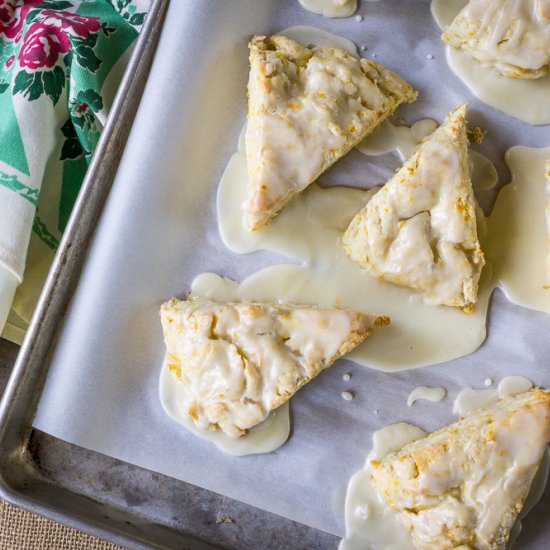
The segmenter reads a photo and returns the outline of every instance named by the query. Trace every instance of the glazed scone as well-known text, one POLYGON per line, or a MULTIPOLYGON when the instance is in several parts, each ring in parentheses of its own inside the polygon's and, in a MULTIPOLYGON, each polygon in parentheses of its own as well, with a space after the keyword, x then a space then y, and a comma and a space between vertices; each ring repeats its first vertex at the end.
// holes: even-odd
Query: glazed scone
POLYGON ((418 290, 427 304, 455 306, 471 312, 476 302, 480 273, 485 262, 477 236, 475 203, 469 172, 465 114, 468 106, 462 105, 447 116, 443 124, 426 139, 396 173, 353 218, 343 237, 344 249, 350 257, 373 276, 392 283, 418 290))
POLYGON ((346 310, 294 305, 258 303, 220 303, 202 299, 182 301, 173 298, 161 306, 161 318, 167 351, 166 363, 177 379, 185 385, 187 398, 186 409, 195 426, 201 429, 221 430, 231 437, 239 437, 264 420, 270 412, 283 404, 305 384, 340 357, 364 341, 376 328, 389 323, 389 318, 346 310))
POLYGON ((367 135, 402 103, 416 99, 417 93, 397 75, 383 66, 369 60, 356 58, 342 50, 334 48, 307 48, 286 37, 275 35, 269 37, 256 35, 250 42, 250 73, 248 87, 248 119, 245 139, 248 168, 248 180, 247 199, 243 205, 246 225, 251 230, 257 229, 269 222, 293 196, 300 192, 367 135))
POLYGON ((501 400, 490 407, 479 410, 436 432, 378 460, 371 461, 371 478, 379 499, 396 512, 399 519, 411 533, 414 545, 420 550, 465 548, 475 550, 504 550, 513 524, 522 508, 550 438, 550 392, 537 389, 501 400))
POLYGON ((529 79, 537 78, 547 75, 550 71, 550 0, 470 0, 443 34, 442 39, 453 47, 461 49, 484 65, 493 67, 506 77, 529 79))

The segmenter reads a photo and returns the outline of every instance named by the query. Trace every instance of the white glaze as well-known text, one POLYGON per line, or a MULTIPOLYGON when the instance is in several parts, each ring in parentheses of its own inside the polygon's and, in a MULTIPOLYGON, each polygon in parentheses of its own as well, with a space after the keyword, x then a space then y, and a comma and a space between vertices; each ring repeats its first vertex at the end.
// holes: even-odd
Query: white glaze
POLYGON ((469 173, 465 115, 468 106, 462 104, 447 115, 444 121, 416 150, 386 183, 352 219, 342 238, 345 253, 371 275, 381 280, 417 290, 425 303, 432 305, 450 305, 471 311, 476 301, 479 277, 485 262, 477 236, 476 207, 469 173))
MULTIPOLYGON (((289 265, 277 265, 262 270, 245 279, 239 286, 239 300, 279 300, 287 302, 300 301, 331 306, 356 308, 361 311, 382 311, 392 317, 392 325, 379 331, 346 357, 361 364, 387 371, 393 371, 423 366, 447 360, 451 354, 456 357, 470 353, 483 341, 485 326, 485 315, 486 299, 489 295, 484 295, 476 313, 469 316, 450 308, 436 308, 424 305, 411 292, 376 281, 365 274, 346 271, 337 266, 337 271, 314 269, 305 266, 289 265), (358 296, 356 288, 366 288, 365 294, 358 296), (464 335, 459 343, 455 336, 458 332, 464 335), (341 281, 341 286, 334 285, 335 280, 341 281), (430 327, 429 332, 425 330, 425 325, 430 327)), ((225 300, 223 279, 213 274, 202 274, 193 281, 193 296, 207 295, 217 300, 225 300)))
POLYGON ((472 184, 474 191, 486 191, 494 188, 498 182, 498 174, 494 165, 486 156, 476 151, 469 150, 470 171, 472 184))
POLYGON ((351 16, 357 10, 357 0, 299 0, 300 5, 305 9, 313 13, 321 15, 330 18, 342 18, 351 16))
POLYGON ((384 456, 390 452, 394 451, 415 440, 427 436, 426 432, 412 425, 404 423, 399 423, 385 427, 373 433, 373 447, 367 458, 365 467, 354 475, 348 484, 345 507, 346 537, 340 542, 339 550, 364 550, 368 548, 374 550, 415 550, 408 533, 398 520, 393 512, 380 502, 370 481, 371 469, 370 464, 371 460, 384 456))
MULTIPOLYGON (((485 312, 493 286, 489 264, 484 270, 476 313, 470 317, 452 309, 423 306, 415 293, 374 280, 343 256, 340 244, 341 235, 355 212, 364 205, 371 191, 346 188, 321 189, 316 183, 293 201, 271 225, 252 234, 243 230, 240 214, 246 170, 242 139, 239 151, 230 160, 219 187, 217 201, 219 229, 225 243, 233 252, 244 253, 264 249, 276 251, 303 264, 271 266, 244 280, 239 292, 242 299, 303 301, 383 313, 392 317, 392 324, 351 354, 350 359, 382 370, 395 370, 433 364, 472 353, 485 338, 485 312), (462 339, 455 339, 455 333, 461 333, 462 339), (365 291, 358 295, 358 287, 365 291)), ((542 311, 550 311, 550 291, 542 291, 546 275, 545 261, 547 246, 544 217, 544 159, 550 156, 550 149, 512 148, 506 156, 515 180, 501 191, 492 215, 486 222, 490 236, 481 244, 489 263, 497 263, 499 283, 512 301, 542 311), (518 233, 518 227, 533 228, 518 233), (536 238, 530 238, 534 228, 536 238)), ((399 149, 406 155, 407 144, 413 148, 433 126, 432 120, 409 128, 397 129, 397 138, 390 124, 385 124, 379 135, 382 143, 362 143, 372 153, 399 149)), ((474 153, 473 185, 477 189, 487 189, 495 184, 495 169, 484 158, 480 169, 474 168, 480 157, 474 153), (476 181, 476 173, 485 175, 476 181)), ((309 27, 295 27, 287 33, 302 43, 319 42, 316 30, 309 27)), ((220 278, 206 276, 215 287, 220 278)), ((217 293, 224 299, 224 291, 218 287, 217 293)), ((328 33, 322 33, 323 39, 332 39, 328 33)))
POLYGON ((493 380, 490 378, 486 378, 484 382, 484 385, 487 386, 491 386, 493 384, 493 380))
MULTIPOLYGON (((385 456, 389 453, 397 451, 407 444, 428 435, 422 430, 409 424, 401 423, 384 427, 373 434, 373 448, 367 457, 365 467, 352 477, 347 488, 345 509, 346 535, 340 544, 339 550, 415 550, 410 532, 404 528, 397 514, 379 500, 371 480, 371 461, 385 456)), ((463 497, 467 499, 474 498, 469 505, 485 518, 480 524, 479 535, 491 529, 499 519, 499 505, 509 490, 509 485, 499 482, 499 478, 513 478, 516 467, 520 470, 538 459, 539 451, 531 453, 522 451, 520 460, 514 461, 510 468, 505 468, 511 458, 504 459, 502 454, 510 452, 515 456, 514 446, 517 442, 523 446, 529 442, 524 439, 516 442, 514 433, 522 427, 522 423, 527 419, 520 412, 515 421, 518 425, 511 433, 507 433, 506 424, 499 440, 499 446, 494 457, 497 463, 490 459, 481 464, 475 464, 471 474, 480 478, 473 481, 465 481, 463 497), (502 472, 497 472, 491 478, 491 471, 495 463, 507 470, 502 472), (496 505, 481 507, 477 500, 488 502, 493 501, 496 505), (496 488, 496 491, 488 492, 487 488, 496 488), (494 517, 491 517, 491 510, 495 510, 494 517)), ((507 547, 511 546, 521 529, 521 520, 541 498, 547 480, 550 461, 546 450, 532 483, 522 511, 512 529, 507 547)), ((439 469, 433 472, 437 479, 430 479, 423 474, 422 486, 429 489, 430 484, 436 483, 435 493, 439 493, 439 469)), ((456 456, 456 462, 448 465, 452 471, 453 465, 459 468, 450 478, 457 481, 460 477, 460 460, 456 456)), ((540 447, 540 436, 534 435, 539 444, 533 442, 534 447, 540 447)), ((433 525, 435 531, 439 530, 439 525, 433 525)), ((435 548, 436 546, 428 544, 426 548, 435 548)), ((458 508, 454 513, 459 514, 458 508)))
POLYGON ((498 392, 499 398, 502 398, 511 396, 527 391, 533 387, 532 381, 525 377, 515 375, 517 376, 508 376, 502 379, 498 386, 498 392))
POLYGON ((508 78, 535 79, 548 74, 550 58, 550 6, 546 0, 470 0, 443 34, 442 38, 451 45, 464 51, 485 67, 494 68, 508 78))
MULTIPOLYGON (((352 352, 348 357, 362 364, 385 370, 395 370, 422 366, 441 362, 473 352, 485 338, 485 316, 491 289, 489 285, 489 269, 485 269, 480 290, 480 297, 475 314, 467 315, 451 308, 436 308, 423 304, 415 292, 376 280, 371 277, 345 256, 340 243, 342 235, 352 217, 365 203, 371 191, 346 188, 323 189, 314 184, 298 197, 267 227, 252 233, 243 228, 240 207, 244 197, 243 183, 246 179, 246 160, 241 150, 232 157, 220 182, 217 201, 219 231, 226 246, 238 254, 263 249, 271 250, 302 262, 304 265, 281 265, 269 267, 256 273, 241 283, 239 293, 241 299, 297 301, 342 307, 356 308, 361 311, 382 312, 392 318, 392 324, 352 352), (457 332, 464 336, 456 340, 457 332)), ((223 300, 223 290, 215 276, 207 276, 208 284, 216 286, 218 290, 209 289, 199 280, 193 288, 201 287, 210 295, 217 293, 223 300)))
POLYGON ((545 287, 546 289, 550 288, 550 158, 547 158, 545 163, 546 201, 546 227, 547 229, 546 234, 548 243, 547 258, 546 264, 547 268, 546 279, 546 283, 545 287))
MULTIPOLYGON (((242 282, 240 293, 243 299, 298 301, 353 308, 363 311, 383 312, 392 318, 392 323, 368 342, 351 353, 350 357, 363 364, 387 370, 394 370, 437 363, 470 353, 481 344, 485 336, 485 315, 490 289, 483 284, 476 312, 469 316, 450 308, 436 308, 423 304, 418 296, 412 291, 381 282, 369 276, 343 254, 339 239, 352 215, 366 200, 367 192, 342 188, 322 189, 314 184, 264 230, 251 234, 242 230, 239 215, 233 215, 232 206, 238 208, 239 200, 238 179, 227 171, 220 185, 218 199, 220 230, 224 241, 229 248, 240 253, 261 249, 273 250, 305 262, 306 265, 280 265, 263 269, 242 282), (331 227, 323 226, 328 214, 332 214, 331 227), (454 338, 457 333, 464 335, 460 340, 454 338), (364 289, 359 295, 356 289, 364 289), (308 213, 304 220, 303 211, 308 213)), ((234 158, 227 169, 232 170, 238 160, 234 158)))
POLYGON ((351 401, 354 399, 354 395, 350 392, 349 391, 345 391, 341 393, 341 397, 346 401, 351 401))
POLYGON ((346 148, 348 142, 353 142, 356 131, 361 135, 364 128, 371 124, 373 112, 364 105, 380 108, 384 100, 384 94, 364 73, 357 58, 336 53, 331 49, 310 51, 296 44, 296 56, 302 63, 286 54, 285 43, 279 44, 280 37, 275 37, 267 48, 264 38, 254 38, 251 43, 251 67, 248 85, 249 101, 248 121, 245 140, 248 164, 248 196, 243 205, 250 229, 260 227, 294 195, 316 178, 331 161, 327 159, 346 148))
POLYGON ((417 96, 412 88, 393 73, 381 66, 370 66, 367 71, 364 61, 337 48, 306 48, 279 35, 271 37, 254 37, 250 43, 250 72, 248 84, 248 119, 245 139, 248 170, 247 197, 243 204, 246 224, 252 232, 267 223, 298 193, 314 181, 337 160, 346 153, 402 102, 412 100, 417 96))
POLYGON ((530 482, 538 467, 550 435, 547 396, 526 394, 500 402, 490 408, 477 411, 463 422, 445 427, 442 431, 399 454, 391 454, 381 463, 373 464, 373 482, 380 498, 395 510, 405 526, 410 529, 415 546, 423 550, 448 547, 448 537, 456 541, 456 546, 470 542, 471 548, 490 548, 507 513, 516 507, 519 489, 524 487, 526 474, 530 482))
MULTIPOLYGON (((550 75, 542 78, 528 80, 514 79, 504 76, 495 69, 483 66, 464 52, 446 45, 446 59, 451 69, 470 89, 481 101, 509 115, 529 123, 537 125, 550 123, 550 103, 547 99, 550 94, 550 75)), ((435 19, 442 29, 446 28, 467 3, 465 0, 432 0, 431 9, 435 19)))
POLYGON ((550 147, 541 149, 524 147, 513 147, 506 154, 506 162, 512 174, 512 182, 500 191, 487 224, 488 232, 485 246, 488 259, 493 265, 496 280, 510 301, 524 307, 550 313, 550 291, 543 287, 547 282, 547 268, 548 238, 546 230, 545 210, 547 202, 545 188, 545 161, 550 158, 550 147))
POLYGON ((533 479, 529 493, 526 499, 522 510, 519 515, 510 532, 507 548, 510 549, 515 548, 514 543, 521 532, 522 526, 521 522, 523 518, 527 516, 532 509, 540 500, 544 493, 547 482, 550 469, 550 450, 546 448, 539 468, 533 479))
POLYGON ((383 121, 376 130, 355 147, 365 155, 372 156, 382 155, 395 150, 402 161, 408 158, 425 137, 432 133, 437 128, 437 123, 430 119, 421 119, 410 126, 395 126, 388 120, 383 121))
MULTIPOLYGON (((493 389, 480 389, 466 388, 458 394, 453 404, 453 412, 459 416, 464 416, 479 408, 487 406, 495 402, 500 398, 512 396, 527 391, 534 385, 528 378, 521 376, 507 376, 501 380, 497 388, 493 389)), ((492 384, 492 380, 488 378, 485 382, 486 386, 492 384)))
POLYGON ((512 79, 501 75, 493 69, 483 67, 464 53, 447 45, 446 50, 446 58, 451 69, 470 89, 475 96, 486 104, 522 121, 535 125, 550 124, 550 105, 547 99, 550 93, 550 75, 536 80, 526 80, 512 79))
MULTIPOLYGON (((355 148, 367 156, 376 156, 395 151, 399 157, 403 161, 411 155, 421 142, 437 128, 437 123, 431 119, 422 119, 409 126, 396 126, 388 120, 383 121, 377 129, 355 148)), ((476 151, 468 150, 472 185, 475 191, 482 191, 494 188, 498 181, 498 175, 494 164, 484 155, 476 151)))
POLYGON ((453 404, 453 413, 461 417, 466 415, 476 409, 490 405, 498 400, 498 389, 481 389, 465 388, 457 396, 453 404))
POLYGON ((331 47, 341 49, 356 57, 359 57, 357 46, 354 42, 348 39, 314 27, 298 25, 286 28, 278 33, 309 47, 331 47))
POLYGON ((185 405, 185 394, 182 382, 163 364, 161 371, 159 387, 160 399, 164 410, 169 417, 179 423, 196 436, 214 443, 222 451, 228 454, 239 456, 271 452, 281 446, 288 438, 290 430, 289 406, 288 402, 272 412, 266 420, 252 429, 245 435, 237 439, 232 438, 220 431, 207 431, 198 429, 189 419, 185 405))
POLYGON ((439 387, 435 387, 419 386, 413 390, 410 394, 407 399, 407 406, 410 407, 418 400, 426 400, 432 402, 438 402, 442 400, 445 396, 446 392, 445 388, 439 387))
POLYGON ((432 0, 431 5, 431 12, 438 26, 443 30, 449 26, 455 18, 458 13, 465 7, 469 0, 432 0))
POLYGON ((220 429, 230 436, 236 438, 266 419, 269 413, 276 408, 341 355, 340 349, 349 342, 354 331, 368 335, 376 323, 375 318, 340 309, 325 309, 300 305, 234 303, 222 303, 206 299, 182 301, 174 298, 164 303, 161 308, 161 319, 167 352, 165 362, 168 367, 183 383, 185 398, 181 405, 199 429, 207 430, 220 429))

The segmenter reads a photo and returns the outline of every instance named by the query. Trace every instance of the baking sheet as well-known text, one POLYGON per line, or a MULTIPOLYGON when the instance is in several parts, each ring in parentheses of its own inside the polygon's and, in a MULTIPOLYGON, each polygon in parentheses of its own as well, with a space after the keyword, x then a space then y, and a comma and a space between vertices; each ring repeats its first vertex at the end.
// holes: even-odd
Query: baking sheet
MULTIPOLYGON (((542 386, 550 386, 550 372, 546 365, 550 316, 513 306, 497 290, 491 305, 488 340, 475 355, 442 365, 390 375, 341 361, 304 389, 292 400, 293 433, 285 445, 270 455, 236 458, 222 454, 216 447, 189 434, 165 415, 158 400, 158 377, 164 349, 157 307, 169 296, 186 294, 195 275, 209 270, 239 281, 267 265, 288 261, 266 251, 240 257, 226 250, 219 236, 215 218, 215 197, 218 180, 235 146, 246 113, 247 41, 252 33, 272 33, 294 24, 314 25, 368 46, 365 55, 376 54, 376 59, 395 69, 422 93, 418 101, 396 113, 410 122, 426 116, 441 120, 450 109, 467 99, 471 106, 469 121, 490 131, 483 145, 474 147, 493 159, 504 183, 508 177, 501 155, 514 144, 541 146, 550 144, 549 129, 519 123, 478 102, 445 64, 444 49, 427 1, 386 0, 362 5, 363 20, 329 20, 302 10, 296 1, 218 0, 188 0, 171 4, 151 74, 122 162, 58 343, 34 426, 66 441, 175 477, 338 535, 343 535, 344 498, 347 481, 364 463, 372 431, 388 423, 408 420, 430 431, 452 420, 451 400, 465 384, 481 387, 486 376, 498 380, 508 374, 523 374, 542 386), (444 385, 450 394, 441 404, 419 402, 409 410, 405 398, 416 385, 444 385), (350 403, 339 397, 342 390, 353 390, 357 397, 350 403), (352 372, 351 382, 341 380, 345 372, 352 372)), ((336 183, 380 183, 400 164, 395 154, 369 159, 354 151, 329 174, 336 183)), ((523 548, 542 548, 550 533, 545 521, 550 511, 549 491, 527 520, 528 526, 518 544, 523 548)), ((492 196, 480 197, 487 208, 492 196)))

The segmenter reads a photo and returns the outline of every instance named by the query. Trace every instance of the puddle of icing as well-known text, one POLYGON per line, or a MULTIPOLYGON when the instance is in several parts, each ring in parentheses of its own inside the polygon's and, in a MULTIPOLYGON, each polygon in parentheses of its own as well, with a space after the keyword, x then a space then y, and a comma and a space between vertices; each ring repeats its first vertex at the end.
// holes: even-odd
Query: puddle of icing
POLYGON ((498 399, 515 395, 527 391, 533 387, 532 381, 525 377, 521 376, 508 376, 503 378, 496 389, 480 389, 466 388, 459 393, 454 402, 453 407, 453 412, 459 416, 464 416, 479 408, 485 407, 495 403, 498 399))
MULTIPOLYGON (((481 243, 488 260, 481 279, 479 301, 475 314, 468 316, 453 308, 425 306, 415 292, 379 281, 362 270, 342 252, 341 237, 350 220, 374 191, 339 187, 324 189, 315 183, 291 202, 271 224, 261 230, 251 233, 242 226, 241 205, 245 198, 246 160, 241 138, 239 150, 230 160, 219 186, 217 203, 220 234, 227 247, 238 254, 264 249, 276 252, 297 261, 301 265, 277 265, 260 270, 239 285, 239 298, 253 300, 276 300, 354 308, 389 315, 393 323, 379 332, 349 355, 350 359, 375 368, 391 371, 434 364, 470 354, 484 341, 488 301, 494 286, 491 276, 491 262, 497 265, 499 282, 511 300, 535 309, 550 311, 550 292, 542 289, 545 276, 546 240, 544 217, 544 159, 550 156, 550 151, 514 147, 508 155, 509 165, 514 175, 514 182, 503 189, 491 217, 486 220, 489 237, 481 243), (531 227, 536 219, 543 220, 537 224, 537 239, 532 239, 528 231, 519 231, 518 227, 531 227), (535 294, 530 301, 522 295, 535 294), (453 336, 461 333, 460 340, 453 336)), ((363 143, 363 150, 378 154, 398 148, 404 157, 434 126, 434 121, 422 121, 409 128, 384 124, 378 134, 363 143)), ((484 190, 493 187, 497 178, 495 168, 484 156, 472 151, 471 158, 475 189, 484 190)), ((328 32, 318 35, 315 28, 293 27, 293 37, 302 42, 318 43, 332 38, 328 32)), ((225 299, 220 277, 205 275, 215 288, 220 300, 225 299)), ((480 218, 480 238, 485 233, 484 220, 480 218)), ((204 287, 200 276, 193 286, 197 289, 204 287)))
POLYGON ((434 387, 434 388, 423 386, 419 386, 413 390, 410 394, 407 399, 407 406, 410 407, 418 400, 426 400, 432 402, 438 402, 442 400, 445 396, 447 392, 444 388, 440 387, 434 387))
POLYGON ((346 536, 340 543, 339 550, 364 550, 368 548, 374 550, 415 550, 409 534, 396 517, 394 513, 379 501, 370 480, 370 463, 372 459, 378 458, 398 449, 415 440, 425 437, 427 433, 415 426, 405 423, 399 423, 384 427, 373 434, 373 447, 367 458, 365 467, 354 475, 349 482, 346 494, 345 510, 346 536))
POLYGON ((432 133, 438 126, 436 122, 430 119, 423 119, 416 122, 411 126, 396 126, 387 120, 383 121, 375 131, 356 146, 359 151, 370 156, 375 156, 384 154, 395 150, 402 161, 408 158, 425 137, 432 133))
MULTIPOLYGON (((485 67, 462 51, 450 46, 445 46, 447 62, 452 70, 470 89, 476 97, 488 105, 518 119, 534 125, 550 124, 550 103, 548 99, 550 92, 550 75, 536 79, 516 79, 503 76, 495 69, 491 67, 485 67)), ((468 2, 464 0, 432 0, 431 9, 433 16, 441 29, 445 29, 468 2)))
POLYGON ((432 0, 431 7, 431 13, 439 27, 443 30, 447 28, 452 22, 456 16, 467 4, 469 0, 432 0))
POLYGON ((476 409, 490 405, 498 400, 498 389, 482 389, 478 390, 470 388, 464 388, 458 395, 453 404, 453 413, 461 417, 476 409))
POLYGON ((550 106, 548 99, 550 92, 550 76, 543 77, 538 79, 514 79, 503 76, 492 68, 484 67, 464 53, 446 45, 446 58, 451 69, 470 89, 476 97, 488 105, 522 121, 535 125, 544 125, 550 123, 550 106))
POLYGON ((507 548, 510 549, 514 548, 514 543, 521 532, 522 526, 521 522, 540 500, 544 493, 547 482, 550 469, 550 451, 547 449, 544 453, 540 466, 533 479, 529 493, 525 501, 524 506, 516 521, 511 529, 508 541, 507 548))
MULTIPOLYGON (((469 316, 454 308, 426 306, 416 292, 377 280, 364 271, 343 253, 341 238, 351 219, 375 190, 366 190, 337 187, 325 189, 314 183, 296 198, 266 227, 251 233, 243 226, 241 204, 245 201, 246 163, 243 142, 240 138, 240 147, 230 160, 218 187, 217 206, 218 224, 222 240, 229 249, 240 254, 267 249, 298 261, 302 265, 278 265, 266 268, 246 279, 239 287, 239 298, 251 300, 275 300, 353 308, 363 311, 380 312, 391 317, 393 324, 379 331, 351 353, 349 358, 361 364, 388 371, 419 367, 446 361, 472 353, 486 338, 486 313, 492 288, 490 266, 485 267, 480 284, 479 301, 475 312, 469 316)), ((373 139, 369 145, 379 151, 400 149, 405 156, 434 128, 435 122, 428 120, 419 122, 411 128, 386 125, 378 137, 386 144, 378 146, 373 139)), ((290 35, 302 43, 318 43, 322 40, 332 39, 330 34, 308 27, 295 27, 281 33, 290 35)), ((210 284, 216 286, 219 299, 224 299, 223 284, 207 275, 210 284)), ((204 288, 200 275, 193 285, 194 289, 204 288)), ((491 172, 485 168, 480 174, 491 172)))
POLYGON ((475 191, 486 191, 494 188, 498 182, 498 174, 494 165, 486 156, 476 151, 469 150, 469 155, 470 169, 472 185, 475 191))
POLYGON ((308 46, 339 48, 358 58, 359 56, 357 46, 353 41, 317 28, 308 26, 293 26, 280 31, 278 34, 296 41, 303 45, 308 46))
POLYGON ((545 187, 545 161, 550 158, 550 147, 544 148, 513 147, 506 154, 506 162, 512 174, 512 182, 500 191, 488 222, 488 233, 485 246, 488 259, 493 265, 495 279, 510 301, 521 306, 540 311, 550 313, 550 289, 543 288, 547 281, 546 260, 548 249, 548 240, 545 216, 547 201, 545 187))
POLYGON ((509 397, 529 390, 534 386, 531 380, 525 377, 515 375, 517 376, 507 376, 499 383, 498 388, 498 392, 499 398, 509 397))
MULTIPOLYGON (((323 269, 297 265, 278 265, 266 268, 245 279, 238 287, 238 296, 240 300, 278 301, 324 305, 330 307, 354 308, 361 311, 382 311, 392 317, 392 325, 379 330, 346 357, 363 365, 387 371, 395 371, 423 366, 462 356, 476 349, 485 337, 485 316, 489 294, 483 294, 477 312, 469 316, 451 308, 438 308, 424 305, 419 298, 407 290, 380 282, 364 273, 342 254, 342 261, 347 260, 350 266, 335 265, 331 268, 323 269), (463 335, 460 340, 455 337, 457 333, 463 335), (365 289, 363 293, 358 293, 356 289, 365 289)), ((224 290, 226 286, 225 279, 213 274, 201 274, 193 281, 192 295, 209 297, 220 301, 227 300, 224 290)))
POLYGON ((329 18, 342 18, 351 16, 357 9, 357 0, 299 0, 300 5, 306 10, 316 14, 322 15, 329 18))
POLYGON ((285 443, 288 438, 290 430, 289 406, 288 402, 271 413, 265 421, 251 429, 246 435, 236 439, 230 437, 221 431, 208 431, 197 429, 182 406, 186 401, 184 396, 185 388, 184 384, 163 364, 161 371, 159 390, 161 403, 167 415, 195 435, 216 444, 219 449, 228 454, 238 456, 271 452, 285 443))
MULTIPOLYGON (((422 119, 409 126, 395 126, 388 120, 383 121, 377 129, 355 148, 367 156, 376 156, 396 151, 402 162, 409 157, 423 140, 437 128, 438 124, 431 119, 422 119)), ((492 162, 482 154, 476 151, 469 150, 469 159, 472 184, 475 191, 485 191, 494 188, 498 182, 498 174, 492 162)))

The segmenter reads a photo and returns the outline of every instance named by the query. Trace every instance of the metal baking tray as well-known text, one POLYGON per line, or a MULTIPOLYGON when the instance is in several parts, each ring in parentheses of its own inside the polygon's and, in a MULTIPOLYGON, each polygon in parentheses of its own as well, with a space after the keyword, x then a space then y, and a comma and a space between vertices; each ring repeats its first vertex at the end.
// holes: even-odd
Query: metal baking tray
MULTIPOLYGON (((145 26, 141 34, 59 250, 0 407, 0 496, 8 501, 54 520, 132 548, 170 548, 291 549, 336 548, 338 539, 331 535, 269 513, 209 491, 67 443, 32 428, 32 423, 50 364, 50 360, 65 313, 78 282, 87 251, 115 175, 143 90, 169 0, 154 0, 145 26)), ((550 510, 550 485, 539 505, 539 518, 550 510)), ((524 521, 525 531, 537 531, 536 519, 529 516, 524 521)))
POLYGON ((131 548, 207 549, 212 548, 325 548, 337 546, 335 537, 194 486, 64 442, 32 428, 32 423, 50 364, 49 360, 65 313, 78 280, 88 247, 116 172, 144 87, 170 0, 153 0, 149 14, 136 45, 84 183, 19 354, 0 406, 0 495, 4 500, 50 519, 131 548))

